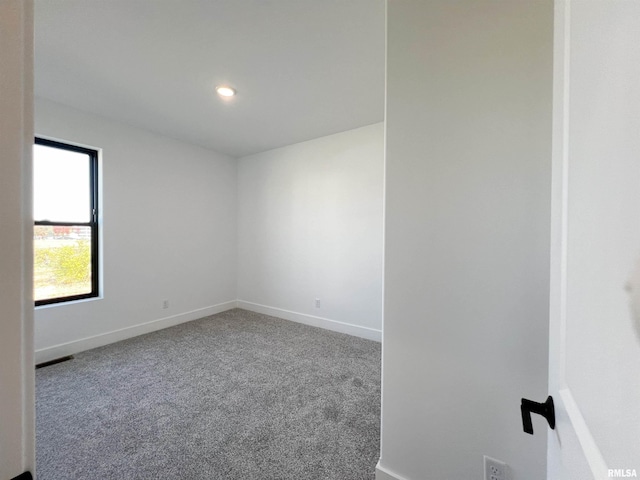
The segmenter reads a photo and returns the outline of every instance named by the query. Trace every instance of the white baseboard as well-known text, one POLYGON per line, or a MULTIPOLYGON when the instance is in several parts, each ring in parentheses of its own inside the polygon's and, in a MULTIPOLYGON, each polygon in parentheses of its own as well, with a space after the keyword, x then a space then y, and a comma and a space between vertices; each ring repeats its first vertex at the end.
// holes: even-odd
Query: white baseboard
POLYGON ((35 352, 35 359, 37 364, 66 356, 75 354, 80 352, 162 329, 232 309, 237 307, 237 302, 235 300, 215 305, 151 321, 141 324, 116 330, 102 334, 77 340, 70 342, 41 349, 35 352))
POLYGON ((351 335, 380 342, 382 331, 315 316, 299 313, 240 300, 235 300, 151 321, 141 324, 41 349, 35 351, 36 364, 45 362, 144 334, 159 330, 235 308, 240 308, 300 323, 351 335))
POLYGON ((380 461, 377 462, 376 469, 376 475, 375 480, 409 480, 385 468, 380 465, 380 461))
POLYGON ((299 323, 347 334, 379 342, 381 342, 382 336, 381 330, 374 329, 346 323, 321 317, 305 314, 249 302, 242 300, 237 300, 237 308, 245 309, 251 311, 281 318, 299 323))

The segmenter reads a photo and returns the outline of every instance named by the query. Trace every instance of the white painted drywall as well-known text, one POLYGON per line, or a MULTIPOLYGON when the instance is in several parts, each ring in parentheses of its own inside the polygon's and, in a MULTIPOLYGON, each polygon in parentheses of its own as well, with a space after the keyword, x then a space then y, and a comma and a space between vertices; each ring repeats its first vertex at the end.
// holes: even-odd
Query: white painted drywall
POLYGON ((2 307, 0 321, 0 478, 9 479, 35 467, 33 336, 32 279, 31 158, 33 130, 33 6, 30 0, 2 0, 0 4, 0 217, 0 303, 2 307))
POLYGON ((238 162, 238 295, 240 306, 311 324, 370 338, 379 338, 381 325, 383 146, 383 124, 380 123, 242 158, 238 162), (315 298, 320 298, 320 308, 315 307, 315 298))
POLYGON ((103 298, 69 304, 38 307, 35 313, 35 342, 40 360, 105 343, 180 321, 197 318, 229 306, 236 298, 236 164, 231 157, 88 114, 42 99, 36 99, 36 135, 101 148, 102 180, 103 298), (162 309, 163 299, 169 300, 169 309, 162 309), (161 319, 166 319, 151 325, 146 323, 161 319), (98 336, 89 342, 81 340, 98 336))
POLYGON ((127 0, 77 1, 36 0, 36 94, 52 100, 239 157, 339 132, 383 120, 384 71, 384 0, 212 0, 131 1, 127 0), (220 103, 213 90, 214 86, 231 82, 238 92, 233 101, 220 103))
POLYGON ((482 455, 488 455, 510 464, 515 480, 538 480, 545 477, 546 434, 542 423, 534 420, 539 436, 523 434, 519 408, 521 396, 543 401, 547 394, 550 186, 553 1, 438 0, 388 2, 385 233, 385 293, 384 297, 381 479, 392 474, 410 480, 483 478, 482 455))

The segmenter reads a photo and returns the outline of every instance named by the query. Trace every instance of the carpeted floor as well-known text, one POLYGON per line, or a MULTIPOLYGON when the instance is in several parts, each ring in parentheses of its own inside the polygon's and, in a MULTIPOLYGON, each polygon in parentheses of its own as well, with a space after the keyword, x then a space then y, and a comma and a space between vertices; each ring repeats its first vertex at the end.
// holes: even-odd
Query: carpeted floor
POLYGON ((380 387, 380 344, 238 309, 78 354, 75 359, 36 370, 37 468, 38 480, 128 480, 139 479, 346 480, 373 479, 379 452, 380 387))

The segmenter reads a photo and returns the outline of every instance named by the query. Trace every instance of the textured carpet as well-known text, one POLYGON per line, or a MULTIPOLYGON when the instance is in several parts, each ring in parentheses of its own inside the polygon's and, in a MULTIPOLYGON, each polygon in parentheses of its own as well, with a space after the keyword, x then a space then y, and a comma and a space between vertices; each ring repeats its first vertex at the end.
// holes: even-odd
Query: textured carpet
POLYGON ((379 454, 380 380, 380 347, 378 343, 237 309, 78 354, 75 359, 36 370, 37 470, 39 480, 175 479, 346 480, 372 479, 379 454))

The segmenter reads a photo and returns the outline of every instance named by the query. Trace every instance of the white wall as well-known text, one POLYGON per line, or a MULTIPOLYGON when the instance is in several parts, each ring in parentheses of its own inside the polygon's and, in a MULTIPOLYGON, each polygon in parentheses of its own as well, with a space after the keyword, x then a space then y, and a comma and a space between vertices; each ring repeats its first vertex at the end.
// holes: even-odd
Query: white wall
POLYGON ((289 319, 379 340, 381 324, 383 144, 383 124, 380 123, 242 158, 238 162, 238 290, 239 306, 289 319), (320 309, 314 306, 315 298, 320 298, 320 309))
POLYGON ((35 318, 37 359, 41 361, 203 316, 235 306, 236 292, 236 160, 224 155, 81 112, 43 99, 36 99, 36 134, 64 141, 102 148, 103 298, 94 300, 36 308, 35 318), (163 299, 169 299, 170 309, 162 309, 163 299))
POLYGON ((523 433, 519 407, 521 396, 543 401, 547 395, 550 183, 553 3, 549 1, 437 0, 388 2, 385 233, 385 277, 383 350, 382 443, 379 478, 402 478, 413 480, 482 478, 483 453, 511 464, 514 480, 538 480, 545 477, 546 432, 531 436, 523 433))
POLYGON ((33 343, 32 272, 31 158, 33 130, 33 4, 28 0, 2 0, 0 4, 0 118, 0 217, 2 224, 0 231, 0 303, 2 307, 0 321, 0 479, 8 479, 34 468, 34 388, 33 343))

